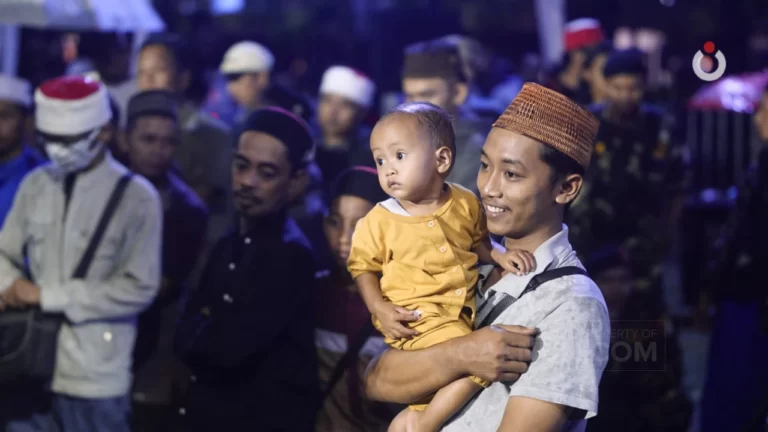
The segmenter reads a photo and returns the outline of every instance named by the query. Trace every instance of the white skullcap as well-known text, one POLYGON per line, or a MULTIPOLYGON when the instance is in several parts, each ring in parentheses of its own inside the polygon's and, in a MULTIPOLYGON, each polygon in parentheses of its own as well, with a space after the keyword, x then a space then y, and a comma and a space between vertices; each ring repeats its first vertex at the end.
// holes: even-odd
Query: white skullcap
POLYGON ((0 74, 0 100, 11 102, 26 108, 30 107, 32 103, 31 87, 28 81, 12 76, 0 74))
POLYGON ((372 103, 376 88, 372 80, 362 73, 354 69, 344 66, 332 66, 323 74, 320 90, 320 94, 332 94, 340 96, 366 108, 370 107, 372 103))
POLYGON ((39 131, 53 135, 69 136, 82 134, 104 126, 111 120, 112 115, 109 102, 109 97, 105 86, 99 82, 82 76, 65 76, 46 81, 35 91, 35 117, 36 127, 39 131))
POLYGON ((265 47, 258 43, 250 41, 242 41, 231 46, 226 52, 219 69, 222 74, 254 73, 271 71, 275 61, 272 53, 265 47))

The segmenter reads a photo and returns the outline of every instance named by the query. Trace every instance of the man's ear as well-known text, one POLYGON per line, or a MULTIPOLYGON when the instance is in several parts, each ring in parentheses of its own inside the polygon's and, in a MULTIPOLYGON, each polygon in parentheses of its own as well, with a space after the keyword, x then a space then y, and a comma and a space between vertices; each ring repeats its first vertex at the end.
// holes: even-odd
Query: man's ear
POLYGON ((293 202, 301 198, 305 194, 308 184, 309 186, 310 177, 307 169, 297 169, 292 175, 289 186, 288 192, 289 202, 293 202))
POLYGON ((442 146, 437 149, 435 153, 436 157, 436 166, 438 173, 443 174, 448 174, 451 168, 453 160, 453 155, 450 149, 446 146, 442 146))
POLYGON ((459 82, 454 84, 454 91, 453 102, 454 106, 458 107, 462 106, 465 102, 468 96, 469 89, 467 83, 459 82))
POLYGON ((570 174, 563 179, 558 181, 557 185, 555 201, 560 204, 568 204, 574 201, 581 191, 583 184, 583 177, 578 174, 570 174))

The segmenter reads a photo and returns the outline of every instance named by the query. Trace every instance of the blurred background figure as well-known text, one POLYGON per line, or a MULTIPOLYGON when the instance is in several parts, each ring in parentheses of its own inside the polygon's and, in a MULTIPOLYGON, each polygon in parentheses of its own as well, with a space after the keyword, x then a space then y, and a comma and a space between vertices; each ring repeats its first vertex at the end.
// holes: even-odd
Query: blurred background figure
POLYGON ((469 84, 465 74, 466 68, 455 44, 439 40, 430 40, 408 46, 405 51, 402 74, 402 89, 407 102, 428 102, 438 106, 447 112, 452 117, 456 139, 456 162, 447 180, 461 185, 471 190, 476 190, 477 163, 484 138, 490 128, 490 120, 481 118, 465 105, 469 92, 469 84))
POLYGON ((43 159, 35 148, 35 143, 26 142, 26 130, 33 117, 32 88, 26 80, 0 74, 0 227, 3 222, 13 203, 14 197, 24 176, 42 163, 43 159))
POLYGON ((584 75, 587 59, 591 50, 606 39, 600 22, 592 18, 581 18, 569 22, 564 26, 563 33, 564 56, 561 64, 556 70, 552 87, 576 101, 584 104, 589 103, 589 92, 584 79, 584 75))
POLYGON ((149 90, 133 95, 128 105, 125 139, 129 165, 132 170, 148 179, 158 191, 163 205, 162 278, 159 292, 153 303, 139 316, 137 340, 134 350, 134 384, 132 390, 133 413, 132 418, 133 430, 142 432, 165 431, 173 414, 175 383, 178 367, 171 348, 171 344, 178 315, 179 299, 189 291, 189 279, 204 245, 208 215, 204 203, 172 170, 173 157, 181 138, 177 94, 166 90, 149 90))
POLYGON ((174 149, 174 163, 172 168, 182 181, 192 189, 208 208, 210 218, 207 229, 205 252, 230 228, 233 216, 231 197, 231 171, 233 138, 228 128, 220 121, 214 119, 200 109, 200 94, 190 94, 191 84, 200 79, 194 56, 180 36, 169 33, 152 34, 143 42, 138 55, 138 87, 140 91, 165 90, 174 95, 178 108, 179 143, 174 149))

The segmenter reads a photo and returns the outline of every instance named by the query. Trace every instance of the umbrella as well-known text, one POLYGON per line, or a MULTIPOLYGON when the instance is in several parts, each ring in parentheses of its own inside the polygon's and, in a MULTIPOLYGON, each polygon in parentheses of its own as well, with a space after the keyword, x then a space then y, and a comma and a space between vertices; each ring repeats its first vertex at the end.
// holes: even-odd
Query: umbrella
POLYGON ((764 90, 768 84, 768 71, 743 74, 723 78, 699 89, 689 101, 689 109, 694 110, 717 111, 728 111, 744 113, 752 113, 758 106, 762 97, 764 90))
POLYGON ((0 23, 47 29, 86 31, 139 32, 149 32, 162 31, 165 25, 148 0, 0 0, 0 23))

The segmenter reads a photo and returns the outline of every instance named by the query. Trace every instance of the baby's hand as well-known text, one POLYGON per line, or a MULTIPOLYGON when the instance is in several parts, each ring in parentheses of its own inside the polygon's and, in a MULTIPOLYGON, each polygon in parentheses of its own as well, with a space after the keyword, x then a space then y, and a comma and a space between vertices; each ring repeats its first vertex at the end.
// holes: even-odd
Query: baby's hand
POLYGON ((405 308, 393 304, 382 300, 377 306, 374 311, 375 317, 379 320, 381 327, 381 331, 388 339, 408 339, 419 334, 417 331, 409 328, 401 323, 418 321, 419 317, 418 314, 405 308))
POLYGON ((534 255, 527 251, 518 249, 511 249, 497 256, 497 263, 507 272, 521 276, 529 273, 535 270, 536 266, 536 263, 534 255))

